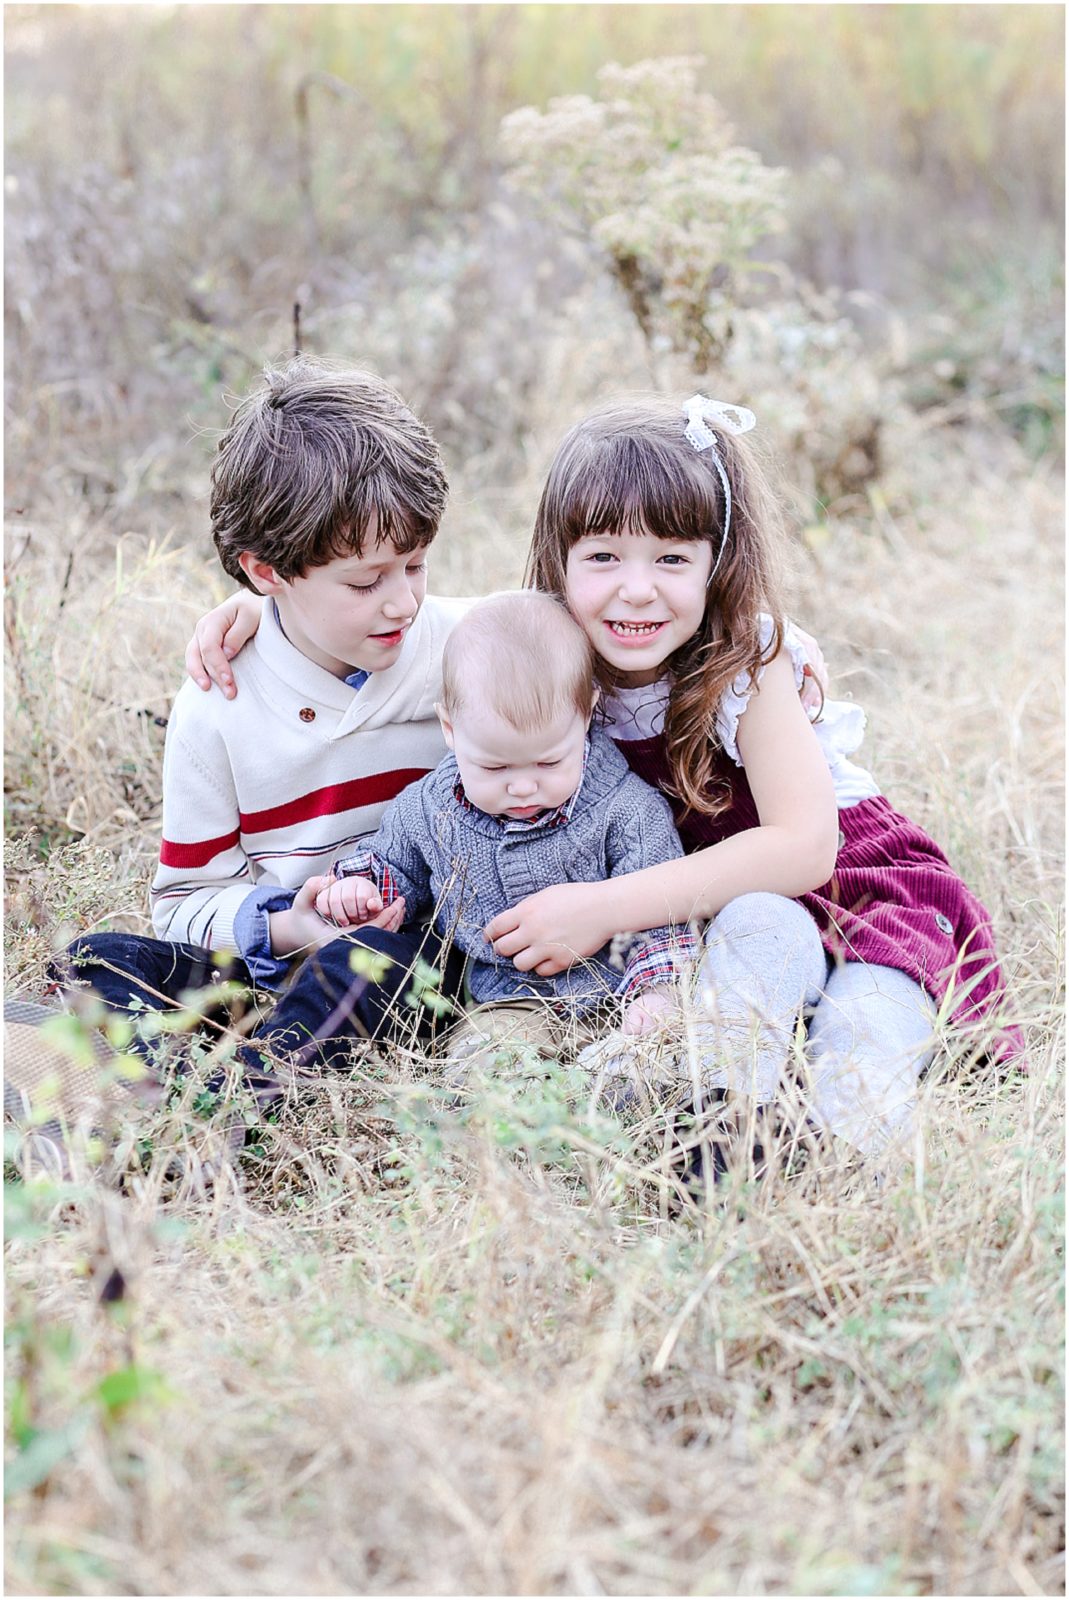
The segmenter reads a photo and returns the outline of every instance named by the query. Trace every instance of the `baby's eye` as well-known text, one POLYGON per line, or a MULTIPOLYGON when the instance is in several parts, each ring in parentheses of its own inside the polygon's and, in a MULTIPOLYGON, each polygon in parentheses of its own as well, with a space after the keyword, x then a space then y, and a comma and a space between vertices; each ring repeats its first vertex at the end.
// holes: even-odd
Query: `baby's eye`
POLYGON ((488 773, 499 773, 507 770, 503 767, 487 766, 483 765, 482 770, 488 773))
POLYGON ((560 766, 560 758, 553 760, 542 761, 537 764, 541 768, 554 768, 560 766))

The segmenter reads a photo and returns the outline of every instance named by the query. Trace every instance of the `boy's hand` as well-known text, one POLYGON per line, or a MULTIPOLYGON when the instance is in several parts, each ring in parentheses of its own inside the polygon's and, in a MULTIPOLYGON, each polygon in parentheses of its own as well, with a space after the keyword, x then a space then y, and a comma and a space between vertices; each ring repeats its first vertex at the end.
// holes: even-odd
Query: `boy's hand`
POLYGON ((664 1026, 677 1015, 678 1009, 676 997, 672 989, 664 984, 644 991, 626 1004, 623 1011, 622 1032, 631 1036, 647 1034, 664 1026))
POLYGON ((319 916, 337 928, 358 927, 369 923, 384 910, 381 894, 372 880, 358 876, 330 880, 328 886, 319 891, 315 901, 315 908, 319 916))
MULTIPOLYGON (((268 914, 272 951, 277 956, 286 956, 331 942, 341 936, 345 930, 324 920, 315 909, 316 900, 321 893, 336 885, 337 881, 331 875, 317 875, 309 878, 297 893, 290 908, 268 914)), ((402 896, 362 926, 380 926, 389 931, 397 931, 404 921, 405 902, 402 896)))
POLYGON ((805 650, 808 660, 799 694, 802 703, 808 715, 815 716, 822 708, 829 686, 829 674, 823 653, 817 640, 795 623, 794 631, 805 650))
POLYGON ((185 662, 187 673, 202 690, 209 691, 213 682, 220 687, 225 697, 234 698, 238 692, 228 663, 254 635, 259 625, 262 606, 262 598, 245 591, 230 597, 200 618, 196 625, 193 638, 186 645, 185 662))

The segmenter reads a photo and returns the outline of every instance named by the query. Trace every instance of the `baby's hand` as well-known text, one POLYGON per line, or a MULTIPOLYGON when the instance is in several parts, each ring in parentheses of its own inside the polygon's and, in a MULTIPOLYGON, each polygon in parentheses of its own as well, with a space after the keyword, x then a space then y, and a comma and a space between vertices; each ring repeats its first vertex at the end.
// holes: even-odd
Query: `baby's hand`
POLYGON ((622 1032, 627 1035, 640 1035, 649 1033, 666 1025, 677 1014, 677 1003, 674 991, 668 985, 662 985, 644 991, 628 1003, 623 1009, 622 1032))
POLYGON ((364 919, 362 924, 346 922, 342 923, 327 920, 317 909, 317 900, 340 886, 331 875, 318 875, 309 878, 296 893, 292 905, 280 911, 269 913, 268 920, 272 952, 278 956, 288 956, 326 944, 340 937, 348 927, 374 925, 392 932, 400 929, 405 917, 405 901, 401 896, 388 907, 380 908, 378 915, 364 919))
POLYGON ((343 928, 364 926, 377 917, 384 909, 381 895, 373 881, 359 876, 352 876, 341 879, 333 879, 316 895, 315 908, 319 916, 334 927, 343 928))

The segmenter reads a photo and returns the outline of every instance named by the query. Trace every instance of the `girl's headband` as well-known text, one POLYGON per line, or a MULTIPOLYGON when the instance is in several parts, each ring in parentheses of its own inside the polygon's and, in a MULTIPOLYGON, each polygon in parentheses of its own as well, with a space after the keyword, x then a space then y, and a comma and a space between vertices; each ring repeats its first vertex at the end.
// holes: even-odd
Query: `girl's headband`
POLYGON ((707 583, 711 582, 721 562, 726 546, 731 519, 732 499, 729 481, 718 448, 718 438, 707 425, 706 418, 710 417, 729 433, 736 435, 745 433, 756 427, 756 416, 746 407, 711 400, 699 394, 690 398, 682 409, 688 421, 683 433, 687 441, 698 453, 710 450, 712 462, 719 477, 725 494, 725 513, 721 544, 707 583))

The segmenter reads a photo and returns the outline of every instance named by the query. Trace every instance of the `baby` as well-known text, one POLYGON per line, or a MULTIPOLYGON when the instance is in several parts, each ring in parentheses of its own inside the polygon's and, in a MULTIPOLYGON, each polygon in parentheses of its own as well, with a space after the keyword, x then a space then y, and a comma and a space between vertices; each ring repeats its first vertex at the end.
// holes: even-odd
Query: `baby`
POLYGON ((590 641, 559 602, 543 593, 505 593, 477 603, 454 627, 444 649, 442 699, 437 709, 449 753, 432 773, 404 790, 387 808, 377 832, 353 855, 337 862, 315 900, 318 914, 338 927, 360 927, 403 896, 408 919, 432 911, 436 930, 456 943, 469 958, 468 983, 479 1008, 468 1017, 467 1033, 502 1038, 498 1023, 506 1012, 514 1033, 542 1046, 551 1043, 563 1020, 574 1025, 614 996, 622 1008, 622 1030, 634 1035, 656 1028, 674 1009, 671 984, 680 963, 694 950, 687 928, 657 928, 632 939, 623 966, 610 945, 552 977, 521 971, 487 942, 484 931, 490 920, 520 899, 553 883, 597 881, 677 857, 683 852, 667 801, 635 774, 607 735, 590 727, 598 694, 590 641))

